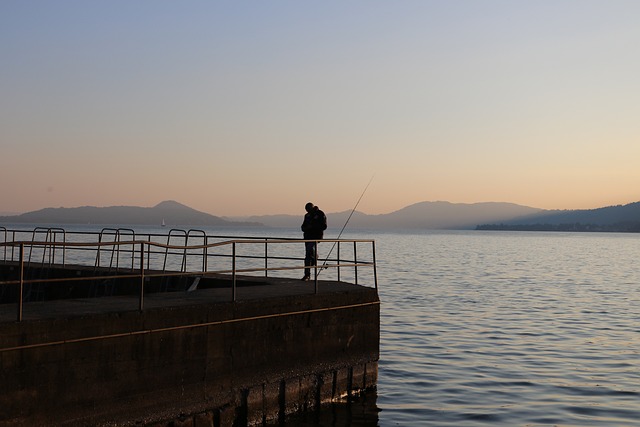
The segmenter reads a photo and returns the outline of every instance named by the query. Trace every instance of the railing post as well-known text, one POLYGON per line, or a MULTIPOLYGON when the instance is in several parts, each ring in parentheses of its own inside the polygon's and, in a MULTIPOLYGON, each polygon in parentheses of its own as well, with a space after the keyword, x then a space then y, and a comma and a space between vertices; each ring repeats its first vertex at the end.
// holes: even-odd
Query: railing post
POLYGON ((356 285, 358 285, 358 267, 357 248, 357 242, 354 241, 354 280, 356 285))
POLYGON ((151 268, 151 234, 147 235, 147 268, 151 268))
POLYGON ((340 241, 338 241, 337 244, 337 265, 338 263, 337 272, 337 279, 339 283, 341 279, 340 270, 341 272, 340 261, 340 241))
POLYGON ((144 242, 140 242, 140 290, 139 307, 139 311, 142 312, 144 308, 144 284, 145 280, 144 271, 144 242))
POLYGON ((120 239, 120 230, 118 227, 116 234, 116 238, 115 238, 118 243, 113 245, 112 248, 111 267, 113 263, 113 259, 114 251, 115 251, 116 260, 116 264, 115 268, 117 272, 119 267, 120 247, 120 243, 119 245, 120 239))
POLYGON ((203 272, 207 272, 208 264, 208 237, 205 233, 203 240, 204 245, 203 254, 203 272))
POLYGON ((313 293, 318 294, 318 241, 315 241, 314 244, 314 288, 315 288, 313 293))
POLYGON ((268 239, 265 239, 265 257, 264 261, 265 274, 265 278, 268 277, 268 239))
POLYGON ((372 259, 373 263, 374 277, 375 288, 377 291, 378 287, 377 275, 376 260, 375 241, 372 241, 372 259))
POLYGON ((232 244, 232 301, 235 302, 236 300, 236 244, 235 240, 232 244))
MULTIPOLYGON (((7 231, 5 227, 0 227, 0 229, 4 234, 4 238, 3 243, 6 243, 7 241, 7 231)), ((3 261, 7 261, 6 257, 7 251, 8 246, 3 246, 3 261)))
POLYGON ((20 246, 19 260, 20 270, 19 302, 18 306, 18 310, 17 321, 21 323, 23 316, 23 301, 24 279, 24 243, 21 243, 20 246))

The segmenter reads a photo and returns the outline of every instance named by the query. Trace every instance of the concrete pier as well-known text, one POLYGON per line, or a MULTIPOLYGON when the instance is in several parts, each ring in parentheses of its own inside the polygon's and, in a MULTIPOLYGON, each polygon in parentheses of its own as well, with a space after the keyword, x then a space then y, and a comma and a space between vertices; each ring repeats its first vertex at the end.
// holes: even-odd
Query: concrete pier
POLYGON ((16 303, 0 303, 0 426, 55 425, 251 426, 279 422, 293 412, 316 409, 323 404, 376 386, 379 351, 379 299, 376 289, 337 281, 319 281, 316 295, 313 283, 287 279, 245 277, 236 290, 235 302, 230 299, 231 286, 222 278, 204 279, 194 292, 157 292, 144 295, 144 310, 139 310, 137 295, 104 296, 99 298, 65 298, 24 304, 23 321, 16 321, 16 303))

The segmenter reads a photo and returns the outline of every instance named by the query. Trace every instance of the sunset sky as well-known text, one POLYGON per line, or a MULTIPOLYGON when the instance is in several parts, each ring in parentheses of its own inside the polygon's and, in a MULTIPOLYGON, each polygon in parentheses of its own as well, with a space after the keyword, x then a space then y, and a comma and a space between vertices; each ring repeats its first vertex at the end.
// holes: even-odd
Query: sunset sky
POLYGON ((388 213, 417 202, 441 200, 464 203, 499 201, 549 209, 582 209, 640 201, 640 1, 599 0, 281 1, 64 1, 2 0, 0 6, 0 212, 24 212, 49 207, 134 205, 149 206, 171 199, 216 216, 304 213, 304 204, 311 200, 327 212, 350 210, 373 175, 374 179, 357 209, 369 214, 388 213))

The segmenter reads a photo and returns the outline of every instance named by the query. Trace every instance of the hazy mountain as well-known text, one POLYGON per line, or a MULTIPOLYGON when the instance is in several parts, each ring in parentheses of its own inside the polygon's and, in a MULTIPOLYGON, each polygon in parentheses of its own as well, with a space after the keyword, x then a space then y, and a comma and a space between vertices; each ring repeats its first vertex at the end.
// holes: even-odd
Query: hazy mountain
POLYGON ((495 222, 516 218, 540 212, 542 210, 534 208, 508 203, 500 203, 494 202, 467 204, 438 201, 439 202, 423 202, 412 205, 386 215, 378 215, 375 220, 386 228, 398 228, 455 229, 464 229, 473 228, 480 223, 484 223, 488 221, 495 222))
POLYGON ((119 224, 142 225, 160 225, 163 221, 169 226, 177 225, 204 226, 261 225, 253 223, 229 221, 216 216, 201 212, 174 201, 164 201, 153 207, 116 206, 106 207, 94 207, 90 206, 71 208, 47 208, 14 216, 8 216, 0 217, 0 223, 35 223, 45 224, 49 223, 62 224, 119 224))
MULTIPOLYGON (((417 203, 387 214, 375 215, 346 211, 327 214, 329 227, 333 229, 341 229, 351 214, 348 228, 389 230, 414 229, 443 229, 548 230, 611 231, 640 231, 640 202, 589 210, 545 210, 508 203, 498 203, 494 202, 467 204, 438 201, 417 203)), ((298 215, 272 215, 231 218, 222 218, 192 209, 174 201, 166 201, 150 208, 126 206, 102 207, 49 208, 14 216, 0 216, 0 224, 5 223, 105 224, 158 225, 164 220, 169 226, 202 226, 261 225, 299 229, 303 218, 303 212, 298 215)))
POLYGON ((640 221, 640 202, 636 202, 625 205, 619 205, 587 210, 555 210, 545 211, 531 217, 527 217, 512 221, 512 223, 529 223, 533 218, 538 222, 552 223, 555 224, 576 222, 588 224, 587 223, 606 225, 625 222, 640 221))
MULTIPOLYGON (((421 202, 388 214, 370 215, 355 211, 349 221, 349 228, 401 229, 467 229, 474 228, 479 224, 490 222, 500 222, 538 213, 543 210, 509 203, 495 203, 457 204, 438 201, 440 202, 421 202)), ((291 215, 254 216, 241 219, 259 222, 269 226, 280 227, 298 227, 302 224, 303 213, 297 216, 291 215)), ((326 213, 330 228, 341 228, 350 216, 351 210, 337 213, 326 213)))
POLYGON ((557 230, 600 231, 640 231, 640 202, 636 202, 625 205, 619 205, 587 210, 552 210, 542 211, 534 215, 503 221, 484 222, 478 229, 507 230, 557 230))

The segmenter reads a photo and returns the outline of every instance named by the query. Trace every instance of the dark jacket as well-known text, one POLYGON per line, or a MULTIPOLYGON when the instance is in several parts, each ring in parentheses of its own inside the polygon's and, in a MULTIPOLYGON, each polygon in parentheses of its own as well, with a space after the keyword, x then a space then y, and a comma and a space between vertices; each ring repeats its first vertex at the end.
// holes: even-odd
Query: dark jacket
POLYGON ((323 232, 327 227, 327 222, 326 215, 318 207, 314 207, 312 211, 305 214, 303 223, 301 229, 303 232, 303 238, 307 240, 315 240, 323 238, 323 232))

